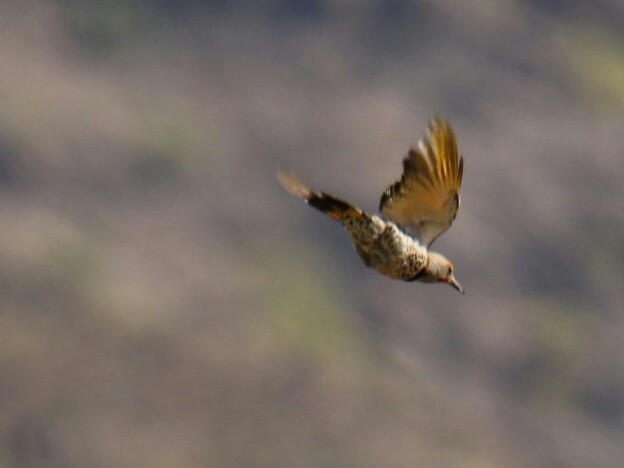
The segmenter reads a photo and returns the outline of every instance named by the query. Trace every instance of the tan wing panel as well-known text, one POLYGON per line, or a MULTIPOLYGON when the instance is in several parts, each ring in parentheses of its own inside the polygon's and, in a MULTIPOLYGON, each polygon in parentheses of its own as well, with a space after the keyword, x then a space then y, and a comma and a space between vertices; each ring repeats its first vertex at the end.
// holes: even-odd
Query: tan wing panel
POLYGON ((450 227, 456 216, 459 206, 459 193, 463 172, 463 160, 459 158, 454 133, 448 122, 433 117, 428 127, 426 136, 419 143, 417 147, 412 147, 403 162, 404 170, 402 178, 387 189, 382 196, 380 204, 380 211, 384 219, 394 222, 424 245, 429 246, 436 238, 450 227))

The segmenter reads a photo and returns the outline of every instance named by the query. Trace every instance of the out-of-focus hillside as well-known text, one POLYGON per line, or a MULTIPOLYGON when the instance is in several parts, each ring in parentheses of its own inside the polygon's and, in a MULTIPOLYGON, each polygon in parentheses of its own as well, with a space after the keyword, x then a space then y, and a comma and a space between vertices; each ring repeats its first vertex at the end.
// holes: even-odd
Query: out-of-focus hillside
POLYGON ((409 1, 263 0, 245 8, 230 1, 4 1, 0 27, 0 465, 8 467, 256 467, 414 467, 618 467, 624 456, 624 273, 624 8, 620 1, 409 1), (383 190, 400 175, 402 155, 420 136, 434 111, 453 122, 465 162, 462 208, 453 228, 434 245, 453 260, 465 297, 446 287, 393 282, 363 267, 339 227, 284 193, 275 181, 275 168, 292 169, 311 184, 374 211, 383 190))

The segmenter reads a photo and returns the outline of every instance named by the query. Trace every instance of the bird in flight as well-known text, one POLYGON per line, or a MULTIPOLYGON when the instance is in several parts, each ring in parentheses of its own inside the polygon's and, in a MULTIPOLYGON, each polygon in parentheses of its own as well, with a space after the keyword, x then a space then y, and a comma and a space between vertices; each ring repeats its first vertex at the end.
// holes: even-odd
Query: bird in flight
POLYGON ((287 191, 340 223, 350 236, 356 251, 366 265, 393 279, 431 283, 447 283, 463 294, 464 290, 454 277, 452 263, 442 255, 428 250, 437 237, 449 229, 456 217, 460 204, 459 192, 463 173, 463 158, 459 157, 454 133, 449 123, 435 117, 429 123, 425 137, 420 140, 417 146, 411 148, 403 161, 403 174, 400 180, 392 184, 382 195, 379 208, 380 216, 368 214, 346 202, 326 193, 313 191, 294 175, 278 171, 278 180, 287 191))

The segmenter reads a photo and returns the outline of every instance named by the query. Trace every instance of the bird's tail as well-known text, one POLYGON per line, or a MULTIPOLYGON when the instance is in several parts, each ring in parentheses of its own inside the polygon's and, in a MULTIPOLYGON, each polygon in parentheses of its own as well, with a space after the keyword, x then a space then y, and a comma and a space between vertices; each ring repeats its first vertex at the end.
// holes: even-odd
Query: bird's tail
POLYGON ((340 221, 345 217, 354 217, 358 218, 364 215, 361 211, 344 201, 325 193, 318 193, 313 191, 293 174, 288 174, 278 171, 277 176, 279 181, 286 191, 295 196, 302 199, 311 206, 323 212, 335 220, 340 221))

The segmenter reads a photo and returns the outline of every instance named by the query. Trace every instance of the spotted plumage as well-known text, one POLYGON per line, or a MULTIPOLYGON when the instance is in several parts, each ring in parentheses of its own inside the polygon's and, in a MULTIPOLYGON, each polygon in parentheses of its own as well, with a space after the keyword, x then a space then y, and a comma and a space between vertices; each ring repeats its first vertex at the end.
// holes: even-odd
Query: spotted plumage
POLYGON ((401 179, 390 186, 382 196, 380 204, 381 217, 367 214, 348 203, 326 193, 313 191, 294 175, 278 172, 278 179, 286 190, 341 223, 350 236, 357 253, 366 265, 391 278, 405 281, 440 282, 447 283, 463 293, 463 289, 454 278, 452 264, 440 254, 428 250, 433 241, 451 226, 459 209, 459 193, 463 172, 463 160, 458 156, 454 133, 447 122, 434 118, 429 124, 426 135, 417 146, 410 149, 403 162, 404 171, 401 179))

